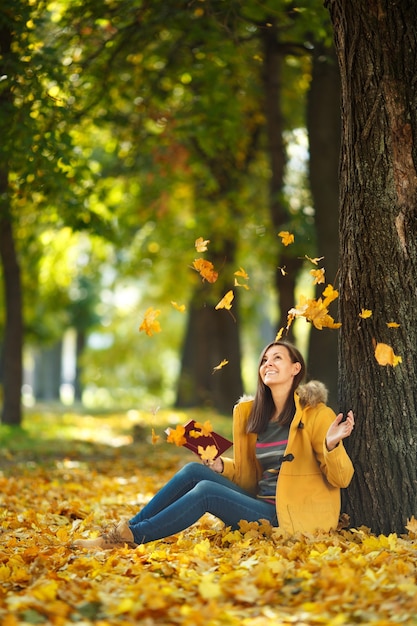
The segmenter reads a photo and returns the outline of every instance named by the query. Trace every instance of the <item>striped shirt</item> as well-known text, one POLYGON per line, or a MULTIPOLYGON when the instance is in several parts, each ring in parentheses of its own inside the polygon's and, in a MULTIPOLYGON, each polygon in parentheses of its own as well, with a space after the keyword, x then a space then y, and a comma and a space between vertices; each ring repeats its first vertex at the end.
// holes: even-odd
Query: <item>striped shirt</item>
POLYGON ((289 425, 285 426, 281 426, 275 422, 269 422, 266 430, 258 435, 256 446, 256 457, 262 468, 262 476, 258 484, 258 492, 257 497, 270 503, 275 504, 276 498, 276 485, 281 464, 288 441, 289 431, 289 425))

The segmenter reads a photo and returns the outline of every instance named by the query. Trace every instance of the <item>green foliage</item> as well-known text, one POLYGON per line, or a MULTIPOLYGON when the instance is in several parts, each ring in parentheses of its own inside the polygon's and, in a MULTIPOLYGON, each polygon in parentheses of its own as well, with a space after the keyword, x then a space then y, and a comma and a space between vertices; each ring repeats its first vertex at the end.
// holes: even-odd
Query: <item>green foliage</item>
MULTIPOLYGON (((24 284, 26 336, 33 343, 52 343, 70 324, 114 338, 110 347, 86 351, 84 380, 100 388, 126 385, 171 399, 186 316, 170 308, 170 300, 186 304, 200 279, 190 266, 195 257, 194 242, 199 235, 211 239, 211 253, 224 274, 218 290, 229 284, 237 267, 228 267, 228 250, 235 246, 238 262, 251 274, 251 293, 240 294, 248 335, 254 319, 261 326, 273 305, 273 265, 279 243, 271 227, 268 206, 269 168, 266 157, 265 118, 263 108, 263 54, 260 32, 276 25, 285 58, 283 78, 285 123, 289 130, 303 126, 304 100, 310 77, 309 49, 312 39, 325 33, 325 12, 317 2, 222 2, 215 0, 192 4, 170 0, 156 0, 150 4, 137 0, 82 0, 29 3, 5 1, 0 17, 13 31, 13 45, 6 59, 8 79, 0 83, 13 97, 0 111, 1 136, 0 159, 7 159, 10 170, 9 195, 24 284), (142 315, 149 305, 161 307, 164 332, 151 342, 137 332, 142 315), (128 306, 118 304, 122 292, 129 295, 128 306), (161 353, 169 366, 159 375, 161 353)), ((301 178, 292 186, 288 225, 300 241, 311 238, 311 219, 304 210, 309 198, 295 200, 303 183, 301 178)))

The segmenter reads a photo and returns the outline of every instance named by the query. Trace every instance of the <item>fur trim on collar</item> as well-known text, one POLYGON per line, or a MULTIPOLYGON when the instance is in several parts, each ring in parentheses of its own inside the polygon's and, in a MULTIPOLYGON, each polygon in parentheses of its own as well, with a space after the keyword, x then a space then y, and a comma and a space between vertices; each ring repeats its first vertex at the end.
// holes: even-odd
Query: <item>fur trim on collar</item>
POLYGON ((299 397, 301 407, 304 408, 307 406, 315 406, 322 402, 326 404, 328 397, 328 391, 326 387, 322 382, 315 380, 308 381, 309 382, 299 386, 296 391, 296 392, 299 397))

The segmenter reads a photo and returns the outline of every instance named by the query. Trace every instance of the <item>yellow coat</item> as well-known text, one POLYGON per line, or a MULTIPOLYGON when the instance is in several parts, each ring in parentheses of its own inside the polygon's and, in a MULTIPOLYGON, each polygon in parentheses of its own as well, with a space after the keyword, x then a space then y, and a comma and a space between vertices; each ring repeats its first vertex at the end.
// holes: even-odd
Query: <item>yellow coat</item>
MULTIPOLYGON (((296 412, 291 424, 285 454, 290 459, 282 463, 277 483, 276 500, 277 514, 279 526, 289 533, 336 529, 339 520, 341 503, 341 488, 348 487, 354 472, 353 465, 341 441, 333 451, 328 451, 325 444, 325 436, 330 425, 336 417, 334 411, 323 402, 319 394, 304 407, 305 397, 312 398, 304 391, 310 384, 301 386, 295 395, 296 412)), ((223 475, 255 495, 262 471, 255 454, 257 435, 253 433, 247 434, 246 428, 253 400, 242 400, 234 407, 233 422, 234 459, 223 457, 224 467, 223 475)), ((327 395, 325 388, 321 386, 324 391, 323 400, 327 395)), ((320 382, 315 389, 320 388, 320 382)))

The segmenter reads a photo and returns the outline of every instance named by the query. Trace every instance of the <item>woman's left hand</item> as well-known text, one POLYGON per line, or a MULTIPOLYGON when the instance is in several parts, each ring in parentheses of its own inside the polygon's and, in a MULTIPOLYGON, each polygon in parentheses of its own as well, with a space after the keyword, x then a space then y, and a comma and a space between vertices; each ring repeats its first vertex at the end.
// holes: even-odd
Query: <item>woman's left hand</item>
POLYGON ((354 428, 354 416, 352 411, 349 411, 346 420, 342 422, 343 417, 343 413, 338 414, 336 418, 330 426, 327 432, 326 437, 326 446, 329 451, 333 450, 341 440, 349 436, 354 428))

